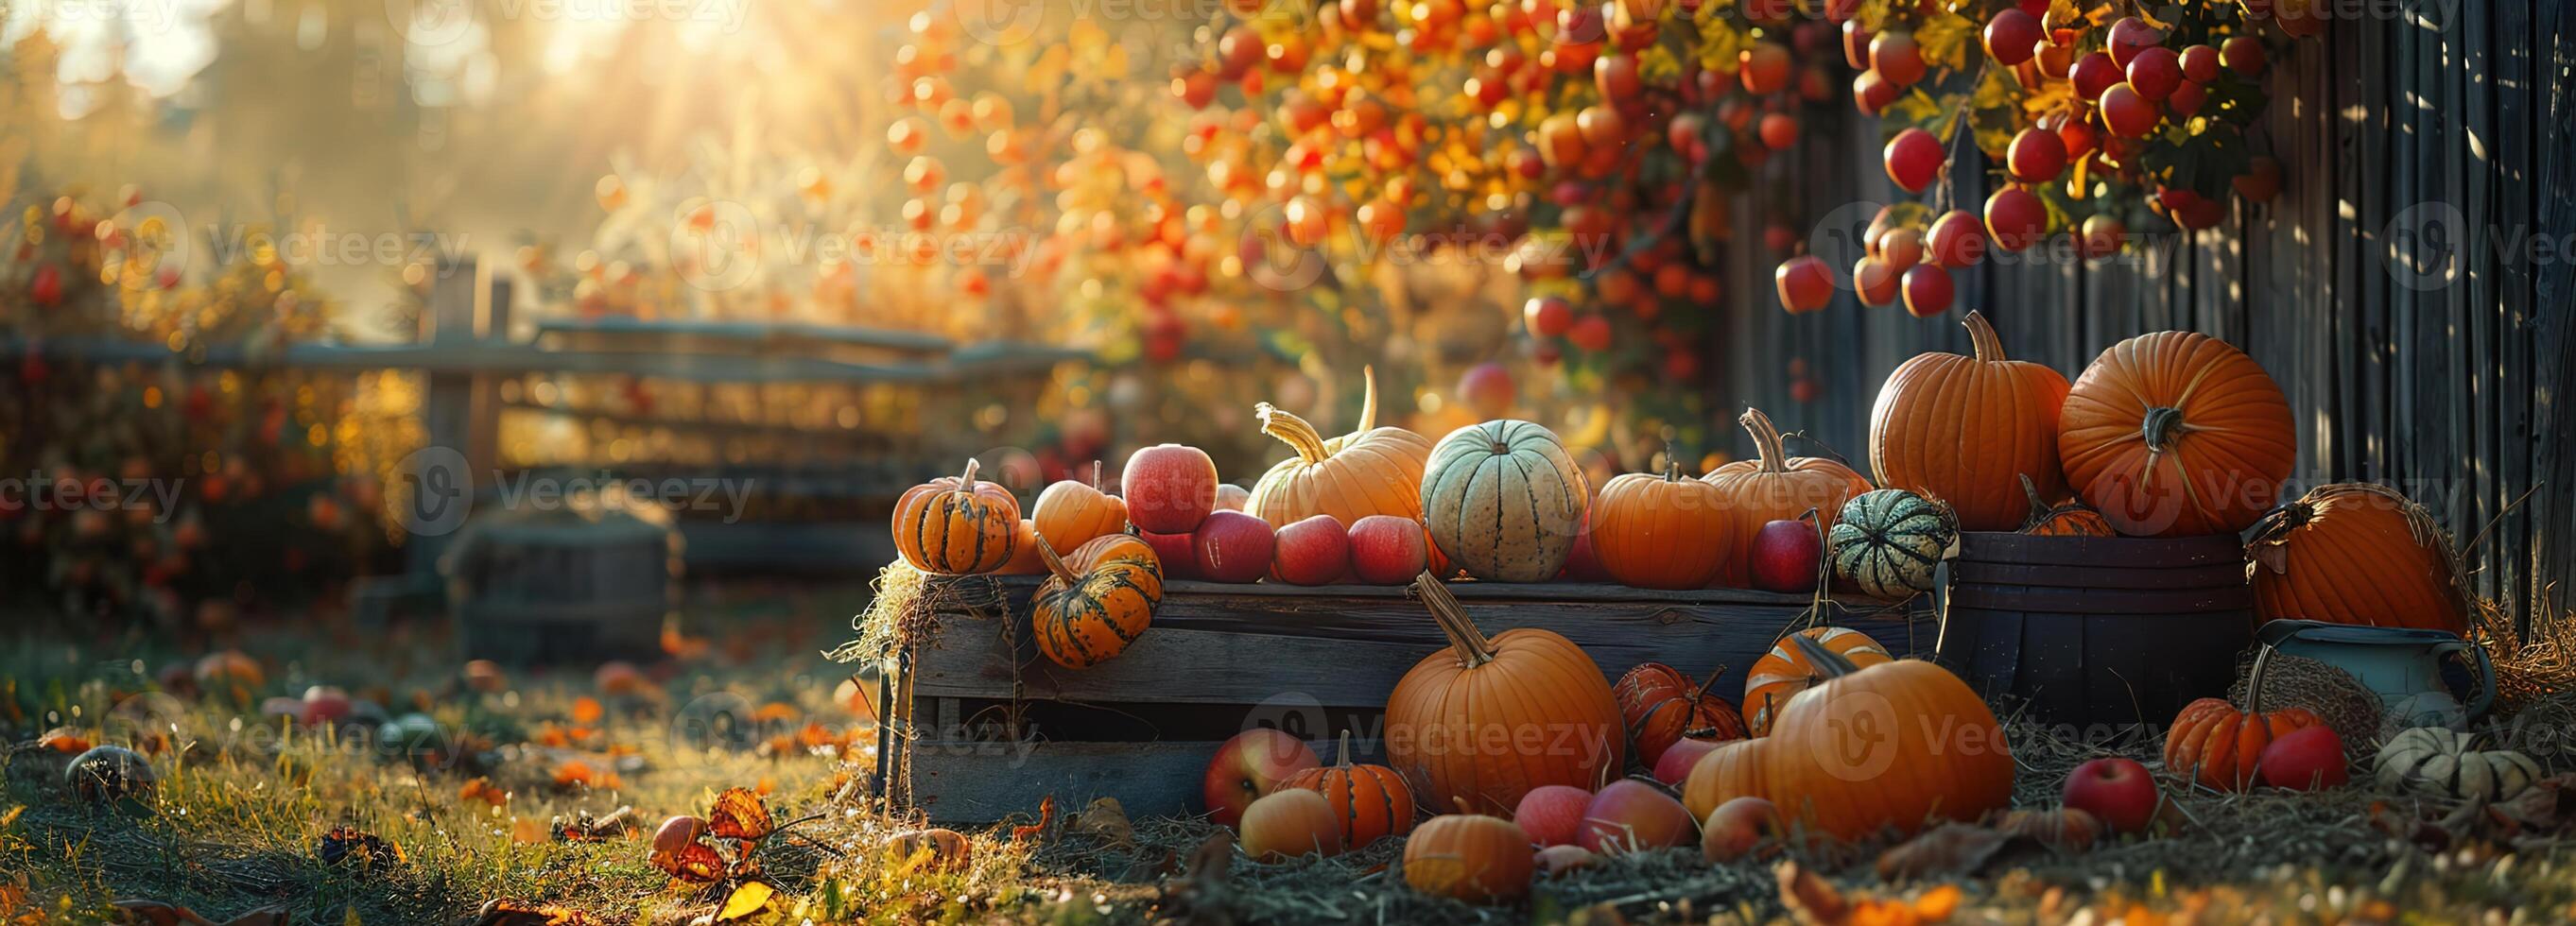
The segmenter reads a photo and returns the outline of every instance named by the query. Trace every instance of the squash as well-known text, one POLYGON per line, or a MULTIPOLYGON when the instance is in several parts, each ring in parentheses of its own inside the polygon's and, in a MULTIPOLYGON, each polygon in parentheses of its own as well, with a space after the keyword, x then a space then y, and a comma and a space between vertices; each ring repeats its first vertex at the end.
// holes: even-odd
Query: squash
POLYGON ((1817 512, 1821 528, 1830 531, 1848 499, 1872 490, 1868 480, 1836 460, 1813 457, 1791 457, 1786 454, 1781 433, 1761 411, 1748 407, 1738 422, 1754 438, 1757 458, 1723 464, 1701 478, 1719 489, 1720 511, 1733 536, 1732 550, 1718 582, 1729 587, 1744 587, 1750 582, 1750 559, 1754 536, 1772 520, 1796 520, 1811 508, 1817 512))
POLYGON ((1974 350, 1971 357, 1937 352, 1918 355, 1899 366, 1884 383, 1871 412, 1869 460, 1880 486, 1905 489, 1950 504, 1964 530, 2009 531, 2024 523, 2030 502, 2012 486, 2016 473, 2053 495, 2062 487, 2057 436, 2059 412, 2070 386, 2064 376, 2045 365, 2006 359, 1995 330, 1979 312, 1970 311, 1964 321, 1974 350))
POLYGON ((1627 473, 1608 481, 1592 504, 1590 544, 1598 563, 1616 580, 1631 587, 1673 590, 1706 588, 1736 557, 1737 534, 1722 506, 1721 490, 1705 481, 1684 478, 1669 453, 1663 474, 1627 473))
POLYGON ((2260 521, 2248 546, 2258 622, 2294 618, 2371 626, 2434 629, 2465 635, 2470 627, 2470 610, 2457 555, 2448 536, 2425 509, 2394 489, 2363 483, 2342 483, 2318 487, 2260 521))
POLYGON ((1613 687, 1628 735, 1630 753, 1642 765, 1652 768, 1667 749, 1684 738, 1716 740, 1740 739, 1745 736, 1744 723, 1734 704, 1710 692, 1721 672, 1713 672, 1706 683, 1695 683, 1679 670, 1659 662, 1647 662, 1630 669, 1613 687))
POLYGON ((2384 789, 2404 788, 2448 798, 2499 801, 2514 798, 2541 776, 2541 769, 2530 756, 2511 750, 2478 750, 2469 734, 2442 727, 2413 727, 2400 732, 2383 745, 2373 761, 2375 781, 2384 789))
POLYGON ((1510 820, 1482 814, 1460 813, 1437 816, 1426 821, 1410 836, 1403 851, 1402 874, 1408 886, 1427 894, 1474 903, 1514 902, 1527 895, 1535 869, 1535 856, 1528 836, 1510 820))
POLYGON ((969 458, 960 477, 935 479, 906 491, 899 499, 892 520, 892 535, 899 553, 914 567, 930 573, 961 574, 992 572, 1007 563, 1014 552, 1021 511, 1009 490, 995 483, 976 481, 979 462, 969 458))
POLYGON ((1999 723, 1977 692, 1947 669, 1915 658, 1860 667, 1807 636, 1789 638, 1826 680, 1788 700, 1763 745, 1765 794, 1793 824, 1849 842, 1891 829, 1908 836, 1936 820, 1972 821, 2011 803, 2016 767, 1999 723))
POLYGON ((1422 511, 1420 486, 1431 443, 1416 433, 1399 427, 1376 428, 1328 441, 1306 420, 1264 402, 1255 405, 1262 432, 1287 443, 1296 453, 1270 468, 1252 487, 1244 509, 1279 528, 1324 513, 1348 525, 1371 515, 1393 515, 1419 521, 1422 511))
POLYGON ((2127 339, 2108 348, 2072 385, 2059 417, 2059 453, 2069 484, 2124 536, 2171 537, 2240 532, 2255 523, 2276 502, 2281 482, 2292 473, 2297 449, 2295 425, 2284 393, 2257 362, 2225 342, 2197 333, 2167 331, 2127 339))
MULTIPOLYGON (((2295 707, 2269 712, 2262 711, 2263 685, 2249 687, 2247 707, 2242 711, 2220 698, 2202 698, 2185 705, 2168 730, 2163 754, 2167 769, 2218 791, 2243 791, 2258 779, 2260 754, 2275 738, 2293 731, 2322 723, 2313 712, 2295 707)), ((2267 645, 2258 652, 2251 674, 2260 679, 2275 650, 2267 645)))
POLYGON ((1442 582, 1425 572, 1413 586, 1452 645, 1421 660, 1396 685, 1385 708, 1389 765, 1426 788, 1429 807, 1454 806, 1509 815, 1529 789, 1554 783, 1592 790, 1625 767, 1620 708, 1597 664, 1575 644, 1555 632, 1534 628, 1515 628, 1489 638, 1480 632, 1442 582))
POLYGON ((1073 480, 1060 480, 1041 491, 1032 508, 1030 518, 1037 533, 1058 550, 1072 550, 1098 536, 1126 531, 1128 524, 1127 506, 1123 500, 1100 489, 1102 462, 1094 461, 1089 485, 1073 480))
POLYGON ((1739 797, 1769 798, 1765 772, 1768 739, 1748 739, 1727 742, 1701 757, 1693 766, 1683 785, 1683 799, 1685 806, 1695 818, 1703 820, 1720 805, 1739 797))
POLYGON ((1446 559, 1480 580, 1537 583, 1554 578, 1564 567, 1589 504, 1589 483, 1556 434, 1541 425, 1519 420, 1498 420, 1461 428, 1444 437, 1430 452, 1420 487, 1421 506, 1433 544, 1446 559))
POLYGON ((1388 836, 1402 836, 1413 830, 1417 807, 1410 788, 1401 775, 1388 766, 1352 763, 1349 731, 1342 732, 1335 765, 1302 770, 1280 782, 1277 790, 1302 789, 1318 792, 1325 798, 1339 824, 1344 845, 1350 850, 1358 850, 1388 836))
POLYGON ((2020 528, 2019 533, 2035 536, 2100 537, 2117 536, 2117 532, 2100 513, 2075 500, 2056 505, 2049 504, 2027 473, 2019 477, 2028 502, 2030 517, 2020 528))
POLYGON ((1937 564, 1954 553, 1958 538, 1957 522, 1945 506, 1901 489, 1879 489, 1856 496, 1842 508, 1839 518, 1828 534, 1828 555, 1839 578, 1868 595, 1884 598, 1902 598, 1934 589, 1937 564))
MULTIPOLYGON (((1824 681, 1823 672, 1805 657, 1803 649, 1785 637, 1749 668, 1743 704, 1749 733, 1757 738, 1768 734, 1773 719, 1794 695, 1824 681)), ((1894 657, 1872 637, 1860 631, 1841 627, 1813 627, 1796 634, 1813 640, 1853 664, 1864 667, 1892 661, 1894 657)))
POLYGON ((1150 626, 1152 615, 1162 596, 1162 573, 1158 558, 1142 539, 1123 533, 1096 538, 1062 558, 1040 537, 1036 542, 1051 574, 1033 597, 1032 626, 1039 651, 1061 666, 1086 669, 1118 655, 1150 626))

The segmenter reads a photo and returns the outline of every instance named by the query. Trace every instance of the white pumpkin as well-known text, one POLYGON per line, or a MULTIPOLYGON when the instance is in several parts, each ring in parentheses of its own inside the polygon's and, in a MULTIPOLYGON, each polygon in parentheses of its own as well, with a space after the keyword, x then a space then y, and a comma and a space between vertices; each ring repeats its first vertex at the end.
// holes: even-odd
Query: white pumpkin
POLYGON ((1587 479, 1558 437, 1546 427, 1522 420, 1498 420, 1456 429, 1431 448, 1421 481, 1419 496, 1428 533, 1442 554, 1479 580, 1511 582, 1543 582, 1558 576, 1567 560, 1590 500, 1587 479))
POLYGON ((2506 750, 2475 750, 2470 735, 2446 728, 2426 726, 2406 729, 2387 741, 2374 759, 2375 779, 2383 789, 2409 788, 2424 793, 2463 799, 2502 800, 2515 796, 2541 775, 2537 763, 2522 753, 2506 750))

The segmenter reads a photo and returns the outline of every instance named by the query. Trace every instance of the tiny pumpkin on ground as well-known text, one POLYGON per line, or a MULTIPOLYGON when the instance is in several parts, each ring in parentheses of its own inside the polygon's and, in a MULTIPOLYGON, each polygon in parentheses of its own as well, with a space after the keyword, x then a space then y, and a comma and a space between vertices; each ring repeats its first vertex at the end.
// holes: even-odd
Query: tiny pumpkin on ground
POLYGON ((1401 775, 1384 765, 1356 764, 1352 761, 1349 731, 1342 732, 1336 761, 1333 765, 1303 770, 1282 781, 1279 787, 1312 790, 1323 795, 1340 824, 1345 847, 1354 851, 1388 836, 1400 836, 1412 831, 1415 820, 1415 802, 1410 788, 1401 775))
MULTIPOLYGON (((2174 720, 2163 747, 2166 768, 2217 791, 2241 791, 2257 781, 2260 755, 2275 738, 2301 728, 2318 725, 2322 722, 2309 710, 2294 707, 2264 712, 2261 686, 2254 686, 2248 696, 2248 706, 2242 710, 2220 698, 2201 698, 2185 706, 2174 720)), ((2259 678, 2274 651, 2266 646, 2257 657, 2253 673, 2259 678)))
POLYGON ((1696 684, 1678 670, 1657 661, 1641 664, 1623 674, 1613 689, 1621 708, 1632 752, 1637 761, 1651 768, 1674 743, 1686 738, 1717 740, 1739 739, 1745 735, 1744 722, 1735 705, 1710 692, 1723 670, 1712 672, 1707 682, 1696 684))
POLYGON ((1527 896, 1536 863, 1529 838, 1515 825, 1501 818, 1479 814, 1461 813, 1437 816, 1425 821, 1407 840, 1401 870, 1407 884, 1424 893, 1474 903, 1509 903, 1527 896))

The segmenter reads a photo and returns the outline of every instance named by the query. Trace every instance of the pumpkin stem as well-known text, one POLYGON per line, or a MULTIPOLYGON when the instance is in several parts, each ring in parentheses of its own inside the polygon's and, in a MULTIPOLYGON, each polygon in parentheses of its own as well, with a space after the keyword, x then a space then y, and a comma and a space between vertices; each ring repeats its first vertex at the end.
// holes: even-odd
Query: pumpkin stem
POLYGON ((1820 676, 1825 679, 1839 678, 1859 671, 1858 667, 1847 658, 1826 647, 1815 639, 1802 633, 1791 636, 1792 645, 1800 651, 1815 668, 1820 676))
POLYGON ((2052 506, 2037 492, 2035 481, 2026 473, 2018 473, 2017 475, 2025 492, 2030 511, 2025 520, 2025 527, 2034 526, 2053 512, 2052 506))
POLYGON ((1450 641, 1464 668, 1475 668, 1495 659, 1490 643, 1466 615, 1461 604, 1439 579, 1426 570, 1414 581, 1414 587, 1450 641))
POLYGON ((1788 472, 1782 435, 1769 419, 1757 409, 1748 406, 1738 421, 1753 438, 1756 444, 1761 472, 1774 474, 1788 472))
POLYGON ((1099 490, 1102 483, 1103 473, 1103 462, 1096 459, 1093 462, 1093 471, 1090 482, 1092 488, 1099 490))
POLYGON ((2259 723, 2262 711, 2264 680, 2268 663, 2275 649, 2267 643, 2259 650, 2249 673, 2247 688, 2247 705, 2246 712, 2250 722, 2259 723))
POLYGON ((971 457, 966 460, 963 471, 959 479, 960 488, 970 492, 974 489, 980 464, 977 459, 971 457))
POLYGON ((1042 559, 1049 570, 1069 583, 1078 583, 1082 576, 1069 567, 1042 535, 1032 535, 1042 559))
POLYGON ((1303 463, 1310 465, 1322 462, 1330 456, 1324 445, 1324 440, 1311 424, 1298 416, 1277 408, 1267 402, 1256 403, 1256 418, 1261 424, 1261 431, 1289 444, 1297 453, 1303 463))
POLYGON ((1364 382, 1363 405, 1355 428, 1352 433, 1357 434, 1374 430, 1378 404, 1377 389, 1374 377, 1373 365, 1364 365, 1364 382))
POLYGON ((2007 360, 1998 335, 1987 320, 1978 311, 1970 310, 1963 323, 1970 335, 1974 359, 1983 362, 2002 362, 2007 360))
POLYGON ((1340 734, 1337 752, 1336 767, 1347 769, 1352 767, 1350 747, 1350 731, 1346 728, 1340 734))
POLYGON ((2159 406, 2147 410, 2142 423, 2142 438, 2151 452, 2160 453, 2172 449, 2172 440, 2186 429, 2181 411, 2176 408, 2159 406))
POLYGON ((1728 667, 1722 663, 1713 669, 1707 681, 1701 685, 1693 702, 1693 706, 1696 706, 1698 699, 1709 696, 1716 683, 1728 667))
POLYGON ((1664 479, 1668 484, 1680 481, 1680 469, 1676 453, 1671 442, 1668 440, 1664 449, 1665 463, 1663 470, 1664 479))

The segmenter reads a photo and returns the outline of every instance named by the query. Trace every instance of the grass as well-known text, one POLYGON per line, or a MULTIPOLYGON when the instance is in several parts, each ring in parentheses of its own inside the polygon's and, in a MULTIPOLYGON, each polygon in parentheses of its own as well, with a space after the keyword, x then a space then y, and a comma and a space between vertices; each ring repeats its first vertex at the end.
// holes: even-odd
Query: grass
MULTIPOLYGON (((0 826, 0 922, 107 922, 116 899, 143 898, 187 906, 217 922, 274 904, 300 923, 444 923, 469 921, 484 901, 503 898, 558 904, 599 923, 686 923, 717 910, 729 887, 680 885, 645 861, 653 825, 668 815, 701 813, 724 787, 760 788, 777 819, 812 818, 760 845, 760 874, 780 892, 752 922, 1142 922, 1185 913, 1209 922, 1767 922, 1793 917, 1772 860, 1712 867, 1690 849, 1639 853, 1541 882, 1529 907, 1494 910, 1428 898, 1403 887, 1400 844, 1392 841, 1338 858, 1263 865, 1206 845, 1224 831, 1200 820, 1139 819, 1108 827, 1068 806, 1043 828, 1031 816, 973 832, 964 864, 886 851, 890 836, 914 826, 867 794, 868 735, 821 749, 795 738, 811 720, 840 735, 866 729, 832 694, 843 668, 822 656, 865 600, 864 590, 729 587, 695 590, 678 656, 650 666, 652 684, 607 697, 586 667, 516 675, 498 692, 463 687, 446 641, 428 629, 332 630, 310 640, 278 627, 244 638, 270 672, 261 687, 188 700, 154 694, 155 668, 189 654, 133 636, 56 628, 10 640, 0 659, 0 728, 11 741, 0 826), (423 763, 258 714, 260 699, 330 683, 430 714, 449 735, 474 737, 469 760, 423 763), (158 791, 134 807, 94 807, 71 797, 60 782, 67 755, 32 744, 43 730, 65 726, 97 740, 149 744, 132 719, 148 708, 152 729, 177 732, 156 756, 158 791), (316 845, 337 826, 369 831, 402 847, 391 864, 323 863, 316 845), (635 827, 593 842, 559 838, 557 825, 626 809, 635 827), (729 710, 753 729, 710 724, 729 710)), ((2202 920, 2308 922, 2360 919, 2543 921, 2576 919, 2576 878, 2566 842, 2535 842, 2514 853, 2477 841, 2434 850, 2393 839, 2370 822, 2384 808, 2413 813, 2412 799, 2355 788, 2320 796, 2187 794, 2180 803, 2187 825, 2158 839, 2119 841, 2079 855, 2023 845, 1951 884, 1884 884, 1870 871, 1870 851, 1794 858, 1844 897, 1881 913, 1956 904, 1961 920, 2011 922, 2202 920)), ((2018 725, 2012 731, 2025 805, 2046 804, 2067 769, 2105 749, 2061 743, 2018 725)), ((2522 711, 2576 710, 2560 647, 2516 677, 2522 711)))

